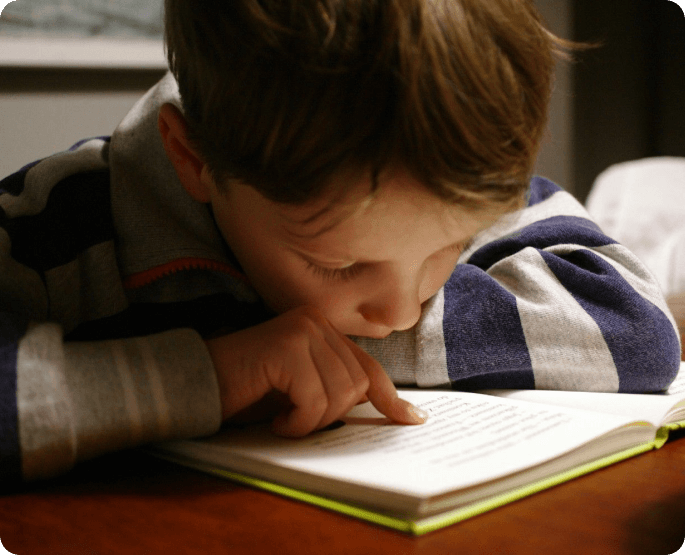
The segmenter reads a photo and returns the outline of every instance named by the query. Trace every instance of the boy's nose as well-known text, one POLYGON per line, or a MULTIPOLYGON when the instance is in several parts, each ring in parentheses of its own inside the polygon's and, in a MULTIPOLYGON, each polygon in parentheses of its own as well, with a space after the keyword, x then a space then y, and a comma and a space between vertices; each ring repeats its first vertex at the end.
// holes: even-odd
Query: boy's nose
POLYGON ((400 287, 396 284, 392 285, 388 284, 384 287, 380 287, 378 293, 359 307, 359 311, 368 322, 398 331, 411 328, 417 323, 421 315, 422 310, 417 287, 400 287))

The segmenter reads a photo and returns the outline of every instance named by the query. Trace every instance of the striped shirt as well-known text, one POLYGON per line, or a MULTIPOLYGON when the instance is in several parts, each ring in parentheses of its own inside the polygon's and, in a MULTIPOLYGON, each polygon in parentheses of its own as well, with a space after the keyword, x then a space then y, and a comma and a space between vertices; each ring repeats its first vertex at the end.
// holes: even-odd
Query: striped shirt
MULTIPOLYGON (((272 317, 242 273, 217 229, 208 208, 188 197, 166 157, 156 128, 157 112, 163 102, 179 103, 177 86, 169 75, 140 100, 111 136, 84 140, 67 151, 39 161, 0 181, 0 479, 3 483, 47 477, 70 469, 76 462, 109 451, 160 440, 211 434, 219 429, 221 409, 216 378, 203 338, 251 326, 272 317)), ((461 389, 531 388, 648 393, 665 389, 679 371, 680 345, 674 322, 654 278, 630 251, 604 235, 573 196, 543 178, 532 179, 527 206, 477 235, 443 288, 427 302, 417 326, 382 339, 354 338, 358 343, 380 361, 396 384, 425 387, 450 386, 461 389)))

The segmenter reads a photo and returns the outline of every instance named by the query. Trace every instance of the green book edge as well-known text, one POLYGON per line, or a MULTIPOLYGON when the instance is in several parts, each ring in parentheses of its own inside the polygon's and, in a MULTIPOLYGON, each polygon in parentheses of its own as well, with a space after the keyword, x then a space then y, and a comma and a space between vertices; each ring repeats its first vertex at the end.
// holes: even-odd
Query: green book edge
POLYGON ((390 516, 385 514, 282 485, 220 468, 182 457, 178 457, 152 449, 146 451, 157 457, 253 487, 311 504, 402 532, 418 536, 443 528, 500 507, 581 476, 646 452, 663 446, 667 440, 670 431, 685 427, 685 421, 664 426, 659 429, 654 440, 645 444, 607 456, 533 483, 485 500, 429 517, 413 519, 406 519, 390 516))

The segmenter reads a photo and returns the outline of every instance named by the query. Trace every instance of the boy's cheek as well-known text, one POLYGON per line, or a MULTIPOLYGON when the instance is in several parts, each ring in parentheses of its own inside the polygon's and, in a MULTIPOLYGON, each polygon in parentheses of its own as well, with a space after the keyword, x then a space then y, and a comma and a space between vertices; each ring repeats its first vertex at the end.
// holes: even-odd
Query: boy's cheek
POLYGON ((353 320, 359 301, 357 292, 353 283, 327 283, 309 272, 300 261, 279 261, 272 259, 270 266, 264 261, 259 271, 253 276, 248 275, 256 291, 271 310, 278 314, 303 306, 313 306, 320 310, 336 329, 356 329, 353 320), (280 267, 280 271, 273 270, 280 267))
POLYGON ((312 306, 318 309, 337 330, 347 335, 358 333, 357 327, 353 325, 354 307, 354 301, 342 292, 331 295, 319 292, 318 296, 312 289, 307 291, 288 292, 273 300, 271 305, 267 299, 267 304, 279 314, 303 306, 312 306))
POLYGON ((262 284, 256 287, 258 292, 266 304, 275 312, 280 314, 299 307, 308 305, 315 306, 325 313, 328 312, 324 309, 330 304, 327 298, 324 298, 316 288, 311 284, 304 282, 292 282, 284 277, 279 280, 277 275, 274 280, 262 284))

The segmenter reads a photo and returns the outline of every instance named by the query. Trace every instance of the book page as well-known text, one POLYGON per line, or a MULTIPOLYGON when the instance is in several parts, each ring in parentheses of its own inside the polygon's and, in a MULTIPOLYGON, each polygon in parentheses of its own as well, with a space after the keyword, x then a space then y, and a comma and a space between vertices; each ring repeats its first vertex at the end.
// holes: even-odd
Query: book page
POLYGON ((505 398, 521 400, 529 402, 577 408, 592 411, 626 416, 647 421, 658 427, 669 422, 675 422, 685 419, 685 363, 681 363, 680 371, 676 378, 667 391, 661 394, 632 394, 531 390, 488 390, 481 392, 487 394, 505 398))
POLYGON ((685 394, 685 363, 681 362, 680 371, 676 377, 676 378, 667 391, 667 395, 678 395, 685 394))
MULTIPOLYGON (((559 456, 628 423, 628 419, 605 415, 598 416, 575 410, 514 401, 471 393, 442 391, 402 390, 400 395, 429 412, 430 418, 424 425, 408 426, 394 424, 380 414, 368 403, 355 408, 344 420, 344 425, 333 430, 317 432, 298 440, 276 437, 265 427, 226 431, 206 440, 190 442, 177 442, 176 452, 185 456, 195 457, 231 468, 236 460, 245 465, 244 471, 255 469, 255 460, 276 467, 295 469, 326 477, 414 495, 430 495, 457 488, 463 488, 510 474, 559 456)), ((638 431, 641 437, 631 440, 636 444, 651 441, 654 429, 641 426, 638 431)))

